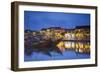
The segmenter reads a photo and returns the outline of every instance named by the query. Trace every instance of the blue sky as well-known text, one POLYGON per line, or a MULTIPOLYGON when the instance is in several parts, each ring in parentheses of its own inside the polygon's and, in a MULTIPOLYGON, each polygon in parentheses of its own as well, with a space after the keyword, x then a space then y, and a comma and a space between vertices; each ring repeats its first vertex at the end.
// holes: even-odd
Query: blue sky
POLYGON ((56 27, 60 27, 70 29, 76 28, 74 27, 79 26, 90 25, 90 14, 82 14, 76 13, 78 14, 74 13, 68 13, 54 12, 46 12, 32 11, 24 11, 24 29, 27 30, 25 29, 35 30, 39 31, 40 30, 43 28, 56 27))

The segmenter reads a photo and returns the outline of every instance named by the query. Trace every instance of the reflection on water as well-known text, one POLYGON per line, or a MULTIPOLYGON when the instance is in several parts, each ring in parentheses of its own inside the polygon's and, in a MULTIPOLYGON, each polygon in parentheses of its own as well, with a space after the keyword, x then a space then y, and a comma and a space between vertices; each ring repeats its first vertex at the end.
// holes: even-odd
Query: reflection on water
POLYGON ((90 42, 88 41, 63 41, 59 42, 60 44, 61 47, 61 43, 62 44, 65 50, 61 53, 63 54, 56 53, 58 52, 50 51, 50 54, 53 56, 49 56, 40 52, 35 52, 33 51, 31 55, 26 55, 25 53, 24 60, 25 61, 36 61, 51 60, 61 60, 76 59, 86 59, 90 58, 90 42))
POLYGON ((65 47, 66 49, 73 48, 71 49, 75 48, 75 42, 73 42, 67 41, 69 42, 63 42, 65 43, 65 47))
POLYGON ((88 41, 67 41, 63 42, 65 43, 65 49, 72 49, 76 51, 77 52, 86 53, 90 53, 90 42, 88 41))
POLYGON ((52 56, 51 57, 42 53, 33 52, 30 56, 26 55, 24 57, 24 61, 27 61, 25 62, 30 61, 39 61, 52 60, 65 60, 78 59, 89 59, 90 58, 90 54, 80 53, 78 53, 73 50, 67 50, 63 52, 62 55, 58 53, 54 52, 50 52, 52 56))

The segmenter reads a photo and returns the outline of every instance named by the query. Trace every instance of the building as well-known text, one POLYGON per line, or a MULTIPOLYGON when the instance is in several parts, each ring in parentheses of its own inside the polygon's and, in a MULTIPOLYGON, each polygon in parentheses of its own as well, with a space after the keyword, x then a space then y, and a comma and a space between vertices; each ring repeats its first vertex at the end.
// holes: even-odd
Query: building
POLYGON ((74 29, 66 29, 65 32, 64 36, 64 40, 75 40, 75 36, 74 29))
POLYGON ((77 26, 75 29, 75 39, 78 40, 90 40, 90 26, 77 26))

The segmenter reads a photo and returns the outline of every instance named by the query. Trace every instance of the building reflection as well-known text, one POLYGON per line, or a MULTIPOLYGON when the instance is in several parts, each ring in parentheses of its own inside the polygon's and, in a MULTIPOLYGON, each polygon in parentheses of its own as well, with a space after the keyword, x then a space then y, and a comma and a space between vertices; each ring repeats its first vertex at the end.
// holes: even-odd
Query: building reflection
POLYGON ((83 42, 73 41, 75 42, 68 41, 63 42, 65 43, 65 49, 68 50, 75 50, 76 52, 85 53, 90 53, 90 42, 83 42))

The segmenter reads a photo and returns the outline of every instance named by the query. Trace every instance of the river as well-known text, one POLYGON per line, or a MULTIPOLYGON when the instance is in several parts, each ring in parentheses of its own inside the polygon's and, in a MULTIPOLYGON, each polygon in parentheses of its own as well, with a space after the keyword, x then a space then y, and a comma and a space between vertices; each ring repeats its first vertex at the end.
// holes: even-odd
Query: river
POLYGON ((34 52, 33 51, 31 55, 24 55, 24 60, 25 62, 30 61, 40 61, 53 60, 64 60, 77 59, 89 59, 90 58, 90 54, 82 53, 77 53, 73 50, 66 50, 61 54, 55 52, 51 52, 49 53, 53 56, 49 56, 44 54, 40 52, 41 53, 34 52))

